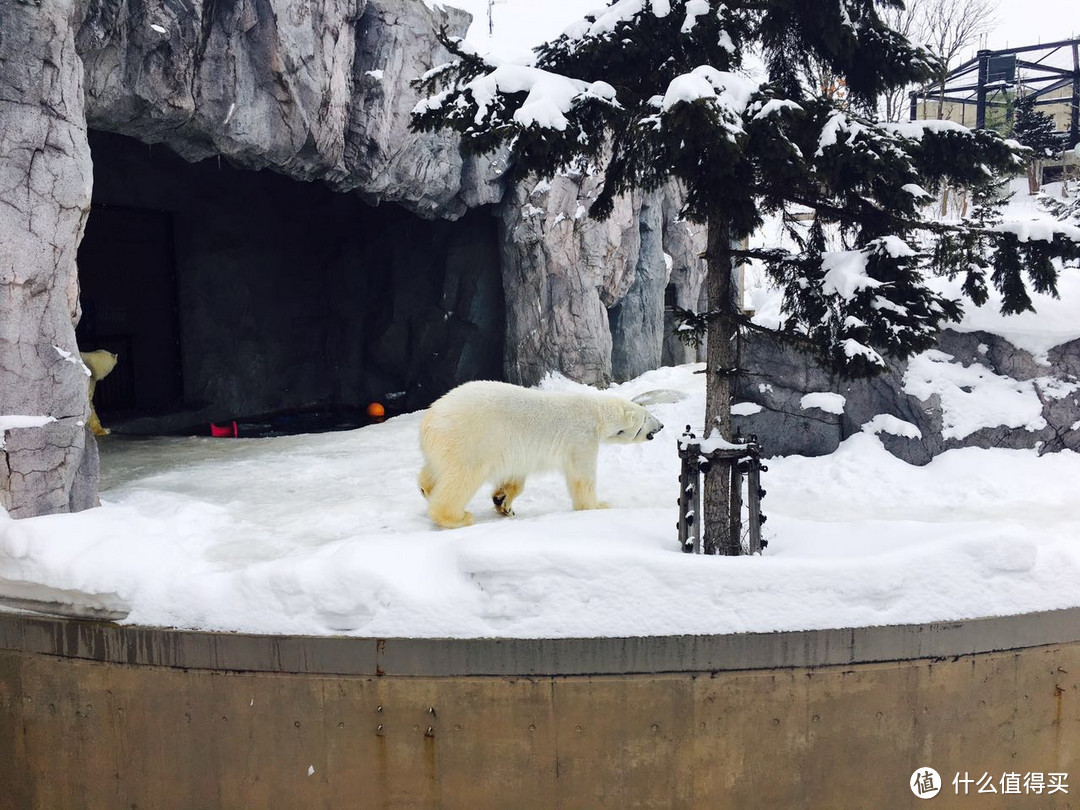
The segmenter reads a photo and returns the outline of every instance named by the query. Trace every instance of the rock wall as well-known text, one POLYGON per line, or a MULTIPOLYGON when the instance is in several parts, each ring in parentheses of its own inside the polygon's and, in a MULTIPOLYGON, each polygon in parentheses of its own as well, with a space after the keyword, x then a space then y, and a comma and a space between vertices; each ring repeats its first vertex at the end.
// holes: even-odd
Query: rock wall
POLYGON ((77 45, 86 67, 86 113, 90 128, 132 136, 148 143, 163 143, 191 162, 218 155, 241 169, 271 169, 298 180, 322 179, 341 191, 357 191, 373 202, 392 200, 425 217, 458 218, 470 207, 497 201, 501 194, 498 163, 461 160, 453 136, 409 133, 409 112, 420 98, 409 82, 448 57, 434 37, 444 25, 451 34, 465 34, 470 17, 454 8, 432 8, 420 0, 180 0, 173 2, 87 0, 86 15, 78 29, 77 45))
POLYGON ((907 462, 922 465, 946 450, 962 447, 1038 448, 1045 452, 1080 449, 1080 432, 1073 427, 1080 422, 1080 339, 1054 348, 1040 361, 1000 337, 983 332, 962 333, 945 329, 936 349, 907 363, 897 363, 877 378, 846 381, 826 372, 809 357, 760 334, 751 335, 744 345, 743 367, 759 371, 742 378, 738 400, 762 408, 756 413, 736 417, 735 425, 745 435, 757 434, 767 455, 821 455, 833 452, 843 440, 859 432, 879 415, 894 417, 907 425, 879 421, 879 436, 887 450, 907 462), (804 406, 803 396, 819 392, 835 393, 845 398, 839 411, 804 406))
POLYGON ((665 328, 665 288, 674 282, 680 300, 697 301, 704 276, 704 232, 699 228, 688 228, 679 219, 682 195, 673 187, 651 193, 637 192, 617 198, 612 215, 602 223, 588 217, 587 210, 600 188, 601 178, 587 173, 567 173, 547 181, 527 180, 510 189, 500 207, 500 240, 507 314, 506 378, 523 386, 537 383, 547 372, 558 371, 578 381, 603 387, 615 380, 624 380, 661 365, 671 325, 665 328))
POLYGON ((84 426, 89 414, 86 377, 77 359, 74 326, 79 310, 76 253, 91 195, 91 175, 83 103, 82 66, 75 47, 76 4, 71 0, 32 2, 0 0, 0 416, 50 416, 56 420, 42 427, 0 431, 0 505, 16 517, 86 508, 96 502, 96 449, 84 426))

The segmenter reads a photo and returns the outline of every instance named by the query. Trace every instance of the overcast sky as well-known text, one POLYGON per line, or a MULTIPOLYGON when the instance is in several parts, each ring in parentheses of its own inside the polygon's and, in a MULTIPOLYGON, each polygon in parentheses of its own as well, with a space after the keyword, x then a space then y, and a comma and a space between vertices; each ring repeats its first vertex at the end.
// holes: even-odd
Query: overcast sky
POLYGON ((998 49, 1075 38, 1080 34, 1080 0, 999 0, 998 24, 994 32, 989 35, 987 48, 998 49))
MULTIPOLYGON (((474 16, 475 22, 469 36, 482 50, 491 50, 505 56, 522 54, 525 58, 531 46, 558 35, 563 29, 589 11, 606 5, 606 0, 494 0, 495 41, 488 39, 488 0, 434 0, 469 10, 474 16)), ((998 25, 987 38, 986 47, 997 49, 1068 39, 1080 35, 1080 0, 999 0, 998 25)), ((962 58, 973 56, 976 46, 962 58)))

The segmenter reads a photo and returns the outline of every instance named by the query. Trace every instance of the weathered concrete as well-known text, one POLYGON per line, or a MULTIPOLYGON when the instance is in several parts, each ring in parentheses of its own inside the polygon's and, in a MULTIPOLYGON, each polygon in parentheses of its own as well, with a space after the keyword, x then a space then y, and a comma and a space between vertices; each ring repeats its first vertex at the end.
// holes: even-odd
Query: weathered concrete
MULTIPOLYGON (((786 634, 786 651, 887 657, 881 662, 740 669, 738 654, 719 670, 699 670, 694 656, 716 638, 637 639, 644 647, 681 649, 687 656, 673 672, 664 657, 647 663, 599 640, 511 642, 522 647, 564 649, 548 663, 571 669, 596 652, 610 656, 603 674, 479 675, 490 660, 515 658, 506 641, 423 641, 212 637, 220 660, 214 669, 184 668, 206 651, 188 644, 195 635, 0 615, 0 808, 282 808, 336 806, 415 808, 791 808, 922 807, 907 786, 916 768, 934 767, 946 780, 934 807, 983 807, 976 796, 953 796, 952 774, 1071 773, 1080 753, 1080 624, 1076 610, 1049 614, 928 626, 786 634), (447 644, 486 653, 460 656, 438 676, 429 671, 450 659, 408 655, 394 664, 394 648, 410 643, 435 652, 447 644), (317 650, 357 652, 365 667, 380 659, 391 668, 366 674, 315 674, 353 667, 349 654, 327 657, 317 650), (950 640, 960 643, 949 656, 907 657, 950 640), (243 671, 244 662, 258 663, 272 644, 279 654, 264 671, 243 671), (969 648, 1019 643, 1020 647, 971 653, 969 648), (645 671, 621 675, 624 663, 645 671)), ((1072 794, 995 796, 993 807, 1073 807, 1072 794)))
POLYGON ((990 653, 1039 646, 1080 642, 1080 608, 929 624, 723 635, 576 639, 378 639, 351 637, 281 636, 185 631, 0 613, 0 649, 143 666, 327 675, 390 675, 406 677, 623 675, 747 670, 848 665, 990 653))

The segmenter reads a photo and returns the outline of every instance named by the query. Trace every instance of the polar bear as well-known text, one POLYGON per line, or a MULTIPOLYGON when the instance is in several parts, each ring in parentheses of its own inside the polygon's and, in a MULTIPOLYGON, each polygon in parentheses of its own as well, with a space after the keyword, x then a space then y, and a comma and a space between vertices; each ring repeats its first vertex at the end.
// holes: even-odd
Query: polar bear
POLYGON ((429 501, 428 514, 436 524, 449 529, 473 524, 473 516, 464 508, 485 480, 495 485, 492 498, 496 511, 505 516, 513 516, 513 500, 523 491, 526 475, 547 471, 563 471, 575 510, 604 508, 608 505, 597 500, 594 486, 599 442, 629 443, 650 440, 664 426, 642 406, 616 396, 587 392, 547 392, 499 382, 475 381, 458 386, 432 404, 424 416, 420 427, 420 443, 425 462, 418 479, 421 491, 429 501))
POLYGON ((119 356, 103 349, 89 352, 80 352, 81 359, 89 373, 88 397, 90 401, 90 416, 87 426, 95 436, 104 436, 109 435, 111 431, 101 425, 93 400, 97 383, 110 374, 116 365, 119 356))

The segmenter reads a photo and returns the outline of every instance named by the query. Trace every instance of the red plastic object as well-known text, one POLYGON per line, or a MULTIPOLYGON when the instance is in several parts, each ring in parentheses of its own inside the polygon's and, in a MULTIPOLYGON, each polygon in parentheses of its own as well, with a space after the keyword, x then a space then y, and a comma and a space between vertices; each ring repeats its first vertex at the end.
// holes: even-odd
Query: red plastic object
POLYGON ((224 426, 219 426, 213 423, 210 423, 211 436, 216 437, 230 437, 234 438, 238 437, 238 431, 237 422, 234 421, 224 426))

